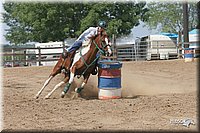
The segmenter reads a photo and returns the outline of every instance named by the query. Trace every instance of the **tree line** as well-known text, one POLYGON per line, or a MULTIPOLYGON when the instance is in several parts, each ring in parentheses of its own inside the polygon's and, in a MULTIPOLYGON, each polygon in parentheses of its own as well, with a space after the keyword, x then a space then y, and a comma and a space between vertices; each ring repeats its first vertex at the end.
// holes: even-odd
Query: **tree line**
MULTIPOLYGON (((104 20, 107 22, 108 26, 106 30, 109 35, 115 34, 117 37, 129 35, 133 27, 138 26, 140 20, 146 23, 150 28, 155 28, 160 22, 162 25, 162 31, 172 32, 176 32, 182 28, 182 4, 177 2, 173 3, 157 3, 135 2, 120 2, 108 3, 104 2, 92 3, 87 2, 79 3, 68 2, 58 3, 49 3, 45 2, 39 3, 34 3, 10 2, 6 2, 3 6, 6 12, 3 15, 4 21, 9 27, 5 36, 7 40, 11 43, 18 44, 22 44, 31 41, 38 42, 61 41, 67 38, 75 38, 79 36, 84 30, 91 26, 96 26, 99 20, 104 20)), ((190 28, 194 28, 197 23, 197 14, 196 3, 190 3, 190 22, 192 22, 190 28)))

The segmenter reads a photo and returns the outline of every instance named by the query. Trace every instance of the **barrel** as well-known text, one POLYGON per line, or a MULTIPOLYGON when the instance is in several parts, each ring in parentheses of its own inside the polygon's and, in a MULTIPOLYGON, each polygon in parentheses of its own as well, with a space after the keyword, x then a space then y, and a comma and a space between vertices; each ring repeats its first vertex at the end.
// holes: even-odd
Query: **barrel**
POLYGON ((112 99, 121 98, 121 71, 122 63, 121 63, 117 61, 105 60, 103 60, 98 62, 98 98, 101 99, 112 99))
POLYGON ((193 48, 185 48, 184 50, 184 54, 185 62, 192 62, 194 59, 194 53, 193 48))

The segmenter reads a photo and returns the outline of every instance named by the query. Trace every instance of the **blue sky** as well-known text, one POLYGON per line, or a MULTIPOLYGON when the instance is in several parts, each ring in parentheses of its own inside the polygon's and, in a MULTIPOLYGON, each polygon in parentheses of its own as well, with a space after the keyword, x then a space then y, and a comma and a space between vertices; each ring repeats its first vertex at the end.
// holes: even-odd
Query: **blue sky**
MULTIPOLYGON (((128 42, 131 41, 131 42, 135 40, 137 36, 138 37, 139 37, 151 34, 154 34, 158 31, 154 30, 148 30, 148 28, 143 26, 145 25, 142 21, 141 24, 138 26, 132 29, 132 33, 128 36, 123 39, 124 40, 128 42)), ((6 26, 6 24, 2 23, 2 15, 1 13, 4 11, 3 8, 2 2, 5 0, 0 0, 0 31, 1 30, 0 34, 1 32, 0 37, 0 44, 8 44, 8 43, 3 35, 5 35, 6 34, 5 29, 9 27, 6 26)))
POLYGON ((6 28, 6 24, 3 24, 2 21, 3 20, 2 16, 3 8, 2 4, 2 0, 0 2, 0 34, 1 32, 0 36, 0 40, 1 44, 7 43, 6 42, 6 41, 3 35, 4 34, 5 34, 4 28, 6 28))

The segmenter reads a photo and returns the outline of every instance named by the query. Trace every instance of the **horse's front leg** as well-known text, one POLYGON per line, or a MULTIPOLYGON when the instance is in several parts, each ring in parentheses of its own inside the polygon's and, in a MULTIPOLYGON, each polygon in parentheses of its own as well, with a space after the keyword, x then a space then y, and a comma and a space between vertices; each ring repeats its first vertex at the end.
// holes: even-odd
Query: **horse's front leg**
POLYGON ((52 94, 55 90, 62 86, 62 85, 67 83, 69 79, 68 75, 64 80, 56 85, 52 91, 45 96, 45 99, 48 99, 52 94))
POLYGON ((85 83, 86 85, 89 78, 90 74, 86 74, 88 75, 84 75, 84 79, 80 87, 79 88, 75 88, 75 92, 78 93, 79 93, 84 89, 85 83))
POLYGON ((74 79, 75 73, 76 68, 74 67, 71 69, 69 82, 67 83, 64 89, 61 94, 61 96, 63 99, 65 95, 68 91, 74 79))
POLYGON ((84 79, 80 87, 79 88, 75 88, 75 93, 72 97, 72 99, 78 98, 80 96, 80 92, 83 90, 85 85, 86 85, 89 78, 90 74, 86 74, 88 75, 84 75, 84 79))

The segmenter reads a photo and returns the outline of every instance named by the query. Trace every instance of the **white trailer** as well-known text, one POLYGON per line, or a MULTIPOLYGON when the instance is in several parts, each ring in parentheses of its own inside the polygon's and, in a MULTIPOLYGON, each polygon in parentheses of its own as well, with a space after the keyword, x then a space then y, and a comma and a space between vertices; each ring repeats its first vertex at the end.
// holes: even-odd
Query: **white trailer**
POLYGON ((156 59, 168 59, 177 58, 178 54, 177 43, 175 42, 177 42, 176 38, 171 38, 167 36, 163 35, 150 35, 141 38, 141 41, 144 47, 144 44, 146 44, 147 53, 146 58, 147 60, 156 59))

